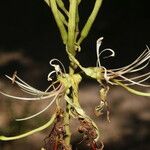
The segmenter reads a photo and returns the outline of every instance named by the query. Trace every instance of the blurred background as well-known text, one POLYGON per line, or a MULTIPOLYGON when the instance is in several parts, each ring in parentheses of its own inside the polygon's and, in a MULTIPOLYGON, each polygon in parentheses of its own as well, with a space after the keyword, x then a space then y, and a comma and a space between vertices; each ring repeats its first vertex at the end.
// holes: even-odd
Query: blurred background
MULTIPOLYGON (((23 95, 19 88, 6 79, 4 75, 6 74, 11 76, 16 70, 19 77, 20 77, 34 87, 43 90, 48 86, 47 75, 51 70, 49 63, 49 60, 55 57, 62 61, 67 69, 68 61, 67 55, 65 53, 65 48, 63 44, 53 17, 51 11, 43 0, 1 0, 0 3, 0 89, 14 95, 23 95)), ((134 60, 141 54, 146 47, 146 45, 150 46, 150 17, 148 1, 132 0, 120 1, 122 0, 104 0, 100 11, 87 39, 85 39, 82 45, 82 50, 77 57, 83 66, 95 66, 96 62, 96 40, 100 37, 104 36, 103 44, 101 49, 110 48, 116 52, 116 57, 102 60, 102 64, 107 68, 115 68, 130 64, 134 60)), ((106 113, 101 117, 96 117, 94 114, 94 109, 99 102, 98 92, 99 86, 94 82, 87 79, 82 84, 80 91, 80 98, 82 105, 90 116, 94 118, 100 129, 102 138, 105 145, 105 150, 126 150, 150 150, 150 145, 149 141, 150 137, 150 98, 135 96, 118 87, 111 87, 108 97, 108 101, 110 108, 110 124, 106 119, 106 113)), ((40 102, 32 103, 26 102, 12 101, 4 96, 0 95, 0 134, 11 135, 19 134, 43 124, 47 120, 48 120, 52 110, 48 111, 36 118, 30 121, 19 122, 15 122, 15 118, 30 115, 46 106, 46 103, 40 102)), ((0 142, 0 150, 23 150, 28 149, 39 150, 44 144, 44 139, 50 131, 50 129, 48 129, 43 132, 38 133, 30 137, 15 141, 4 142, 0 142)), ((95 1, 82 0, 80 7, 80 21, 81 19, 80 29, 81 29, 89 15, 95 1)), ((81 139, 79 139, 76 127, 73 126, 73 150, 80 150, 85 149, 82 144, 78 145, 81 139)), ((150 89, 145 89, 146 92, 150 92, 150 89)), ((150 71, 149 67, 145 70, 150 71)))

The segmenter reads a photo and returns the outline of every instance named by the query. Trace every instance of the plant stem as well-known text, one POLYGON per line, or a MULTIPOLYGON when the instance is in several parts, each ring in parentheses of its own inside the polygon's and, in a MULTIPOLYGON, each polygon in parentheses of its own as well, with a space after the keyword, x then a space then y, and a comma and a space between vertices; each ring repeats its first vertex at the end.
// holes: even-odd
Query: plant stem
POLYGON ((62 39, 63 39, 63 43, 66 44, 67 40, 67 32, 63 23, 59 15, 59 12, 57 8, 56 0, 50 0, 51 9, 55 19, 57 25, 60 31, 62 39))
POLYGON ((81 107, 79 101, 79 84, 82 79, 80 75, 79 74, 77 78, 77 75, 75 79, 73 77, 73 81, 72 88, 73 88, 72 95, 73 102, 76 106, 81 107))
POLYGON ((86 23, 81 32, 81 36, 77 43, 79 44, 77 45, 80 45, 82 41, 86 38, 91 28, 93 23, 95 20, 99 10, 102 3, 102 0, 96 0, 93 10, 86 23))
POLYGON ((20 139, 28 136, 43 130, 50 126, 54 121, 56 117, 56 113, 54 114, 53 114, 49 121, 43 125, 37 128, 23 134, 16 136, 10 137, 0 136, 0 140, 6 141, 20 139))
POLYGON ((76 23, 76 19, 77 5, 77 0, 72 0, 70 1, 69 14, 68 29, 68 35, 67 48, 70 53, 74 56, 75 56, 75 37, 76 23))
POLYGON ((58 5, 64 12, 68 17, 68 11, 66 9, 62 0, 56 0, 56 1, 58 5))
MULTIPOLYGON (((68 29, 68 36, 67 40, 68 40, 66 45, 67 49, 67 52, 68 50, 70 54, 71 53, 74 57, 75 55, 75 43, 76 29, 76 25, 77 21, 76 23, 77 11, 77 0, 70 0, 69 12, 68 29)), ((70 107, 71 107, 69 103, 66 102, 66 110, 64 118, 65 129, 67 137, 66 135, 65 139, 65 143, 70 146, 71 135, 70 126, 69 127, 70 121, 70 107)), ((69 74, 72 75, 74 74, 75 68, 72 62, 70 62, 69 70, 69 74)), ((71 90, 69 94, 69 96, 71 96, 72 90, 71 90)))
POLYGON ((64 117, 65 130, 66 132, 65 142, 69 147, 70 145, 71 137, 70 124, 70 116, 69 109, 70 111, 70 106, 66 101, 66 111, 64 117))
POLYGON ((78 26, 79 22, 79 16, 78 5, 81 3, 79 2, 81 1, 77 0, 78 2, 77 1, 76 14, 76 27, 75 31, 76 29, 75 33, 76 31, 75 36, 75 42, 77 38, 79 33, 79 24, 78 26))
MULTIPOLYGON (((60 32, 64 43, 66 46, 68 54, 69 56, 69 53, 73 56, 75 57, 76 53, 76 49, 75 45, 79 31, 78 27, 79 21, 78 5, 80 4, 81 0, 69 0, 69 12, 66 10, 64 4, 62 0, 50 0, 50 3, 53 14, 58 27, 59 27, 60 32), (57 9, 57 5, 58 3, 58 7, 64 11, 64 12, 68 17, 68 33, 66 30, 64 24, 67 25, 64 15, 57 9)), ((88 34, 91 27, 97 15, 97 14, 102 2, 102 0, 96 0, 93 11, 92 12, 90 16, 81 33, 81 37, 79 38, 78 45, 80 45, 83 40, 88 34)), ((81 80, 81 76, 76 77, 75 79, 72 79, 72 89, 70 89, 69 93, 66 93, 70 98, 75 105, 79 107, 80 107, 80 104, 78 100, 78 87, 81 80)), ((70 145, 71 136, 70 125, 70 110, 71 106, 70 104, 66 102, 66 109, 64 115, 64 121, 65 129, 66 133, 65 142, 69 147, 70 145)), ((74 74, 76 68, 76 64, 70 58, 69 75, 73 78, 75 77, 74 74)))

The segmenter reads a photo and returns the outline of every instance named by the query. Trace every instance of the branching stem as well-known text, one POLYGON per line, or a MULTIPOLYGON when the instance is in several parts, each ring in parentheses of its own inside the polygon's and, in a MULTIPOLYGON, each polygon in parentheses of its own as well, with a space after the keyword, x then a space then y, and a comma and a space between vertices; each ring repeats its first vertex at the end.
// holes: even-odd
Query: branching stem
POLYGON ((67 32, 63 23, 59 15, 59 12, 57 8, 56 0, 50 0, 50 4, 51 8, 53 14, 57 25, 60 31, 62 39, 63 39, 63 43, 66 44, 67 40, 67 32))
POLYGON ((66 102, 66 111, 64 117, 64 121, 65 129, 66 133, 65 142, 69 147, 70 145, 71 137, 70 124, 70 112, 69 114, 70 107, 69 103, 66 102))
POLYGON ((102 3, 102 0, 96 0, 93 10, 86 23, 81 32, 81 36, 78 41, 79 42, 77 42, 79 46, 81 43, 87 36, 95 20, 97 15, 102 3))

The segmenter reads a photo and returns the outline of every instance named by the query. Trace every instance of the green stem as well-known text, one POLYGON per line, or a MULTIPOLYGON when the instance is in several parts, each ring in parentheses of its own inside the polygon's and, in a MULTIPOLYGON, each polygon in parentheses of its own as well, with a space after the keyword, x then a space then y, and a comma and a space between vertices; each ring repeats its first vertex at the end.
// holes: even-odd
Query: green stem
POLYGON ((69 103, 66 102, 66 111, 64 117, 65 130, 66 132, 65 142, 69 147, 70 145, 71 137, 70 124, 70 115, 69 110, 70 112, 70 107, 69 103))
POLYGON ((75 42, 75 36, 76 22, 76 18, 77 4, 77 0, 72 0, 70 1, 69 14, 68 29, 68 37, 67 48, 69 52, 73 55, 75 55, 75 44, 74 46, 75 42))
POLYGON ((80 38, 77 43, 79 44, 77 45, 80 45, 82 41, 86 38, 91 28, 93 23, 95 20, 99 10, 102 3, 102 0, 96 0, 93 10, 86 23, 81 32, 81 34, 80 38))
MULTIPOLYGON (((70 111, 69 113, 71 106, 67 101, 66 103, 66 111, 64 117, 64 121, 66 134, 67 136, 65 138, 65 143, 70 146, 71 136, 71 132, 69 124, 70 126, 70 111)), ((74 74, 74 68, 73 68, 71 63, 70 62, 69 70, 69 74, 72 75, 74 74)), ((72 94, 71 95, 72 91, 68 92, 70 93, 65 93, 69 96, 73 95, 72 94)))
POLYGON ((68 14, 68 11, 66 9, 62 0, 56 0, 57 3, 60 8, 60 10, 61 8, 68 17, 69 12, 68 14))
POLYGON ((78 96, 79 90, 79 84, 81 80, 82 79, 80 75, 77 76, 79 77, 74 78, 76 79, 72 78, 73 80, 72 86, 73 90, 72 95, 73 102, 76 106, 81 107, 79 101, 79 94, 78 96))
POLYGON ((56 114, 53 114, 53 115, 49 121, 45 124, 42 126, 32 130, 23 134, 17 136, 9 137, 4 136, 0 136, 0 140, 5 141, 14 140, 23 138, 35 133, 36 133, 45 129, 51 125, 54 121, 56 117, 56 114))
MULTIPOLYGON (((67 52, 68 50, 70 54, 71 53, 74 57, 75 55, 75 43, 76 23, 77 4, 77 0, 70 0, 69 13, 68 30, 68 40, 66 45, 67 47, 67 52)), ((71 136, 70 125, 69 127, 70 121, 70 107, 71 107, 69 103, 67 101, 66 103, 66 110, 64 118, 64 120, 66 135, 67 135, 65 139, 65 143, 68 145, 70 145, 71 136)), ((74 68, 75 69, 73 64, 74 63, 70 62, 69 71, 70 76, 72 74, 73 76, 74 72, 74 68)), ((71 93, 68 94, 71 96, 71 93)), ((71 90, 70 92, 72 92, 71 90)))
POLYGON ((51 9, 55 19, 57 25, 60 31, 62 39, 63 39, 63 43, 66 44, 67 40, 67 32, 63 23, 59 15, 59 12, 57 8, 56 0, 50 0, 51 9))
POLYGON ((75 33, 76 31, 75 38, 75 42, 77 38, 79 33, 79 24, 78 26, 79 22, 79 15, 78 6, 80 2, 78 1, 80 0, 78 0, 76 10, 76 27, 75 31, 76 29, 75 33))
POLYGON ((68 26, 68 21, 67 23, 66 19, 62 13, 58 10, 58 11, 60 18, 64 25, 68 26))
POLYGON ((128 91, 136 95, 148 97, 150 97, 150 93, 147 93, 135 90, 129 87, 122 83, 117 80, 114 79, 113 81, 117 84, 124 88, 128 91))

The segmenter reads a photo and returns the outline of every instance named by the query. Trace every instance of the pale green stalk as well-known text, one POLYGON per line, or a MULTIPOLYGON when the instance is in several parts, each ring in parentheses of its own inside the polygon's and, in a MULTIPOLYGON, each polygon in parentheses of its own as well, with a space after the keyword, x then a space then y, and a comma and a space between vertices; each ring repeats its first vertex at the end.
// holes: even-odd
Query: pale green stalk
POLYGON ((69 114, 70 108, 70 104, 66 102, 66 110, 64 116, 65 132, 66 131, 65 143, 70 146, 71 137, 70 124, 70 112, 69 114))
POLYGON ((64 5, 63 1, 61 0, 56 0, 56 1, 58 5, 64 12, 68 17, 69 12, 68 14, 68 12, 64 5))
POLYGON ((79 0, 77 0, 78 2, 77 1, 76 14, 76 27, 75 31, 76 29, 75 33, 76 31, 75 36, 75 42, 77 38, 79 33, 79 14, 78 7, 80 3, 79 0))
POLYGON ((75 35, 76 23, 76 19, 77 5, 77 0, 72 0, 70 1, 69 14, 68 29, 68 35, 67 48, 69 52, 73 55, 75 55, 75 35))
POLYGON ((15 140, 18 139, 23 138, 38 132, 43 130, 50 126, 54 121, 56 117, 56 114, 53 114, 49 121, 47 123, 42 126, 32 130, 23 134, 17 136, 9 137, 4 136, 0 136, 0 140, 5 141, 15 140))
POLYGON ((122 83, 117 80, 113 80, 115 83, 121 86, 127 90, 128 91, 136 95, 148 97, 150 97, 150 93, 143 92, 135 90, 129 87, 122 83))
POLYGON ((66 19, 62 13, 58 10, 60 18, 62 21, 64 25, 68 26, 68 21, 67 23, 66 19))
POLYGON ((63 23, 59 15, 59 12, 57 8, 56 0, 50 0, 51 9, 55 19, 57 25, 61 34, 62 40, 63 38, 63 43, 66 44, 67 40, 67 32, 63 23))
MULTIPOLYGON (((75 37, 76 21, 76 17, 77 5, 77 1, 75 0, 71 0, 70 3, 69 10, 69 14, 68 29, 68 40, 66 46, 67 46, 67 50, 73 55, 75 55, 75 37)), ((66 110, 64 118, 65 129, 66 133, 67 137, 66 135, 65 141, 67 145, 70 145, 71 136, 70 125, 69 127, 70 123, 70 112, 69 114, 70 108, 70 104, 66 102, 66 110)), ((74 69, 72 68, 72 64, 70 64, 70 74, 74 74, 74 69)))
POLYGON ((102 0, 96 0, 93 10, 86 23, 81 32, 81 34, 80 38, 77 43, 78 43, 79 46, 81 43, 87 36, 95 20, 97 15, 102 3, 102 0))

